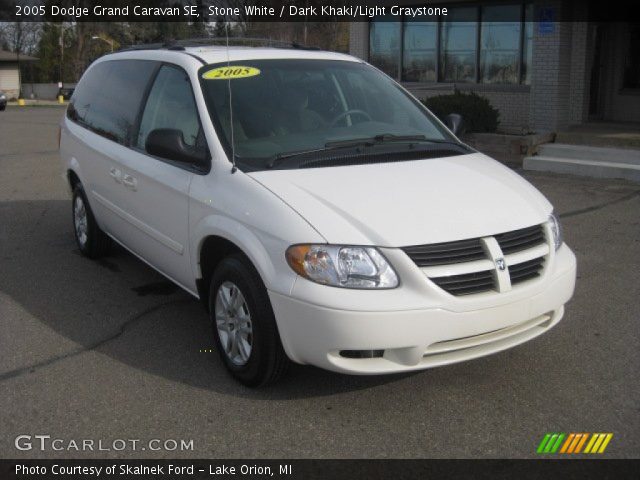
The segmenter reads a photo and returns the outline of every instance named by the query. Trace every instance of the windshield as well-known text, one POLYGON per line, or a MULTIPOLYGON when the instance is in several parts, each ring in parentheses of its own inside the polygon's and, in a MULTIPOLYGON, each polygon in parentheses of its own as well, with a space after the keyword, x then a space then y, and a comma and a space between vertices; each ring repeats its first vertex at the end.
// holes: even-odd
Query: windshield
POLYGON ((430 113, 402 90, 394 81, 369 65, 355 62, 325 60, 273 59, 269 60, 247 60, 203 66, 199 75, 206 102, 218 135, 230 159, 233 150, 239 169, 260 170, 273 167, 277 159, 321 152, 331 149, 354 147, 359 141, 371 140, 365 146, 385 143, 385 153, 389 154, 389 143, 397 144, 396 150, 405 149, 408 142, 461 144, 438 124, 430 113), (233 133, 230 126, 233 120, 233 133))

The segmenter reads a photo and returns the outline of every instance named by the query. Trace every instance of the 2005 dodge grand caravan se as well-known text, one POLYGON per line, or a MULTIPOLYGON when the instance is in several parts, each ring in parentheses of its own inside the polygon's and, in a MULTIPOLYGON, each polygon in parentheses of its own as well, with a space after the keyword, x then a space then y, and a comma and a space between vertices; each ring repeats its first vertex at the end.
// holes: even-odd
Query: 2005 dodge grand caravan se
POLYGON ((60 160, 73 193, 72 208, 76 239, 81 252, 92 258, 105 254, 114 240, 202 301, 210 313, 215 344, 227 369, 242 383, 256 387, 273 381, 281 375, 290 360, 350 374, 375 374, 416 370, 467 360, 510 348, 540 335, 558 323, 573 292, 577 266, 574 255, 563 242, 561 228, 549 202, 525 180, 497 162, 465 146, 445 126, 393 80, 361 60, 341 54, 298 49, 201 46, 130 50, 108 55, 95 62, 82 77, 61 124, 60 160))

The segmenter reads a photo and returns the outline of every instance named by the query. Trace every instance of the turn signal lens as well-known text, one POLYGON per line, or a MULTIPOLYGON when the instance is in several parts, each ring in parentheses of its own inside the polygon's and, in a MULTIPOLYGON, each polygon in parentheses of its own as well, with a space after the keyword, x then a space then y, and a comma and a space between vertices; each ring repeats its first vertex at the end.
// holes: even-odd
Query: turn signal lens
POLYGON ((288 248, 286 252, 286 258, 289 265, 297 274, 301 276, 306 277, 306 273, 304 265, 305 257, 309 252, 311 248, 309 245, 295 245, 288 248))

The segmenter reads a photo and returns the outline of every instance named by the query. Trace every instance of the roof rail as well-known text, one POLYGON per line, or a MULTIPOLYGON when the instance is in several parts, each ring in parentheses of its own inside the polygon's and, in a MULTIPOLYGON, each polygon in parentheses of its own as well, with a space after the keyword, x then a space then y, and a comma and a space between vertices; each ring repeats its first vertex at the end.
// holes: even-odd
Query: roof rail
POLYGON ((236 46, 241 45, 261 47, 259 46, 265 46, 277 48, 288 48, 308 50, 319 50, 319 47, 308 46, 292 42, 287 42, 265 38, 241 37, 205 37, 200 38, 192 38, 176 40, 171 40, 161 43, 156 43, 140 44, 123 47, 118 51, 147 50, 155 50, 159 49, 176 50, 183 50, 187 47, 192 47, 212 45, 221 45, 226 46, 227 44, 236 46))

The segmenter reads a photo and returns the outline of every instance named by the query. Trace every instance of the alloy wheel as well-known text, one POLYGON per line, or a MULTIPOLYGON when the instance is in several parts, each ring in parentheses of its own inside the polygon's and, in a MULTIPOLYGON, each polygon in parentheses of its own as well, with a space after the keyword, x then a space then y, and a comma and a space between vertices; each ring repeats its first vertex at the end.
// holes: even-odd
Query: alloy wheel
POLYGON ((229 360, 236 366, 244 366, 248 361, 251 354, 253 342, 253 334, 251 317, 245 297, 234 282, 226 281, 220 285, 216 294, 215 305, 215 315, 216 325, 220 341, 224 351, 229 360))

